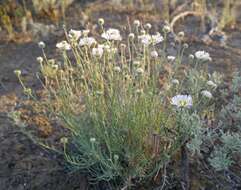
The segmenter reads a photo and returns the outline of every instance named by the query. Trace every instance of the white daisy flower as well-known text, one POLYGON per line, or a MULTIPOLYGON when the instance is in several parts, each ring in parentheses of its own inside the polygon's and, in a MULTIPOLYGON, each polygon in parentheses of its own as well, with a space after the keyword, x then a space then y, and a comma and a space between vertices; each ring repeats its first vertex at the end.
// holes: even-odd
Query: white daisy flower
POLYGON ((92 54, 93 56, 102 57, 104 51, 102 47, 100 46, 96 47, 98 48, 93 48, 92 50, 92 54))
POLYGON ((152 43, 155 45, 163 41, 164 39, 161 35, 160 33, 155 34, 157 35, 153 35, 151 36, 152 40, 152 43))
POLYGON ((143 45, 147 46, 151 44, 152 39, 150 35, 148 34, 144 34, 139 36, 138 37, 138 38, 143 45))
POLYGON ((71 45, 66 41, 63 41, 56 44, 56 46, 57 48, 63 51, 66 50, 70 50, 71 49, 71 45))
POLYGON ((183 107, 185 107, 190 108, 192 105, 192 97, 189 95, 178 95, 174 96, 171 100, 171 104, 177 106, 178 108, 183 107))
POLYGON ((122 38, 120 34, 120 31, 117 29, 116 29, 111 28, 106 31, 107 32, 102 33, 101 37, 107 40, 111 40, 120 41, 122 40, 122 38))
POLYGON ((68 36, 72 39, 77 40, 81 37, 82 33, 81 31, 72 29, 69 31, 69 35, 68 36))
POLYGON ((208 90, 204 90, 200 92, 202 93, 201 94, 206 97, 210 99, 213 97, 211 92, 207 91, 208 90))
POLYGON ((167 56, 167 60, 171 62, 173 62, 175 60, 175 56, 167 56))
POLYGON ((140 39, 140 42, 146 46, 150 45, 152 43, 155 45, 163 41, 164 40, 162 36, 161 37, 160 33, 158 33, 155 35, 144 34, 139 36, 138 35, 138 39, 140 39))
POLYGON ((199 60, 206 61, 211 61, 212 60, 208 52, 202 51, 198 51, 195 53, 195 57, 199 60))
POLYGON ((85 37, 81 38, 79 42, 79 46, 90 46, 97 43, 95 39, 92 37, 85 37))
POLYGON ((210 80, 208 82, 207 80, 207 85, 212 87, 215 88, 217 87, 217 84, 210 80))
POLYGON ((150 55, 151 55, 152 58, 157 58, 158 56, 158 52, 156 51, 151 51, 150 55))

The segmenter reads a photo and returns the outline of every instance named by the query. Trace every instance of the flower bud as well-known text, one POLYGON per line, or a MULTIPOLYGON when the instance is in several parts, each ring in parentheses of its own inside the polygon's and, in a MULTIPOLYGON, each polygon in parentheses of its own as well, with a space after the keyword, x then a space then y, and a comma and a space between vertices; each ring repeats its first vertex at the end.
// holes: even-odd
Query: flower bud
POLYGON ((194 59, 194 55, 190 54, 189 57, 189 59, 193 60, 194 59))
POLYGON ((183 46, 183 48, 187 49, 189 46, 187 43, 184 43, 183 46))
POLYGON ((26 88, 25 87, 24 92, 26 95, 31 95, 32 93, 32 89, 30 88, 26 88))
POLYGON ((186 34, 182 31, 178 33, 178 37, 181 39, 183 39, 185 35, 186 34))
POLYGON ((55 64, 55 60, 53 59, 49 59, 48 62, 50 65, 54 65, 55 64))
POLYGON ((119 160, 119 156, 115 154, 114 157, 115 162, 116 161, 119 160))
POLYGON ((134 20, 134 25, 137 27, 141 26, 140 25, 140 21, 138 20, 134 20))
POLYGON ((121 42, 120 46, 123 50, 124 49, 126 48, 126 44, 122 43, 121 42))
POLYGON ((150 23, 147 23, 147 25, 146 23, 144 27, 148 30, 150 30, 152 26, 150 23))
POLYGON ((128 36, 130 40, 131 38, 131 40, 135 38, 135 37, 134 33, 130 33, 128 36))
POLYGON ((150 54, 152 58, 157 58, 158 56, 158 52, 156 51, 152 51, 150 54))
POLYGON ((44 49, 46 46, 44 42, 42 41, 41 40, 38 44, 39 48, 44 49))
POLYGON ((211 93, 212 92, 206 91, 208 90, 205 90, 201 91, 201 94, 207 98, 211 99, 213 97, 211 93))
POLYGON ((82 32, 78 30, 71 29, 69 32, 69 35, 70 39, 77 40, 81 37, 82 32))
POLYGON ((166 25, 163 27, 163 32, 165 33, 169 33, 171 30, 170 26, 166 25))
POLYGON ((14 70, 14 72, 16 76, 20 76, 21 75, 21 71, 19 70, 14 70))
POLYGON ((41 64, 43 61, 43 57, 40 56, 36 58, 37 62, 41 64))
POLYGON ((60 140, 61 143, 64 144, 68 143, 68 138, 66 137, 62 137, 60 140))
POLYGON ((104 25, 104 21, 105 22, 103 18, 99 18, 98 20, 98 24, 102 26, 104 25))

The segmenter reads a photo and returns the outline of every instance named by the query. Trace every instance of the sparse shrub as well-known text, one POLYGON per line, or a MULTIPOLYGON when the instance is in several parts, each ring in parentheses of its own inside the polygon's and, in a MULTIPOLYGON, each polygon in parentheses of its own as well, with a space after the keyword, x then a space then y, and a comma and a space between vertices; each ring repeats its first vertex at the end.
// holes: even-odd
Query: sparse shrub
MULTIPOLYGON (((169 26, 164 26, 162 33, 151 34, 148 29, 151 25, 144 30, 140 21, 135 21, 131 29, 132 32, 124 37, 118 29, 104 29, 104 19, 99 20, 101 34, 94 37, 90 36, 90 31, 86 30, 81 31, 75 30, 65 31, 67 39, 55 44, 62 58, 58 65, 55 60, 47 58, 46 54, 36 59, 39 63, 45 92, 49 95, 45 98, 40 100, 40 104, 45 106, 50 117, 57 117, 69 131, 70 134, 62 138, 64 156, 70 169, 87 173, 90 182, 96 183, 105 182, 109 189, 133 188, 143 183, 147 184, 159 175, 163 175, 163 186, 165 186, 166 175, 163 171, 181 150, 188 148, 194 154, 200 154, 200 147, 207 138, 209 118, 214 118, 213 114, 216 110, 215 94, 218 86, 221 82, 220 76, 215 73, 208 75, 207 62, 212 60, 209 54, 204 51, 198 51, 193 55, 189 55, 189 63, 183 63, 182 58, 184 50, 189 47, 186 43, 182 45, 183 32, 178 35, 178 43, 181 48, 176 55, 166 55, 167 35, 169 26)), ((211 163, 215 168, 222 168, 232 164, 229 153, 221 154, 218 148, 214 151, 211 163)), ((237 151, 240 146, 237 135, 235 141, 230 142, 230 132, 222 136, 222 142, 232 150, 237 151)), ((33 92, 22 83, 25 92, 31 98, 37 100, 33 92)), ((44 52, 45 44, 40 41, 39 46, 44 52)), ((20 70, 16 74, 22 82, 20 70)))
POLYGON ((46 14, 53 20, 57 22, 62 15, 64 19, 65 17, 65 11, 68 6, 71 5, 74 0, 39 0, 32 0, 33 6, 37 14, 46 14))
POLYGON ((214 151, 211 156, 209 160, 211 164, 217 171, 224 170, 229 170, 232 165, 236 160, 238 164, 241 157, 241 93, 240 95, 241 89, 241 79, 239 71, 234 77, 229 91, 225 90, 223 93, 224 97, 229 96, 227 104, 223 106, 220 112, 219 121, 219 128, 218 133, 214 133, 213 141, 221 141, 221 143, 215 146, 214 151), (234 161, 234 155, 237 158, 234 161))
MULTIPOLYGON (((42 16, 55 22, 59 21, 61 19, 65 20, 65 12, 68 7, 72 4, 73 0, 31 0, 33 3, 26 2, 25 0, 21 1, 13 0, 3 0, 0 5, 0 24, 7 32, 10 40, 18 40, 19 36, 19 31, 24 32, 21 34, 27 34, 27 30, 31 29, 31 31, 34 36, 37 30, 43 33, 45 33, 40 30, 47 31, 50 29, 46 28, 44 24, 38 23, 34 23, 35 19, 32 18, 33 12, 34 12, 40 16, 42 16)), ((27 38, 32 34, 30 33, 24 38, 27 38)))
POLYGON ((5 1, 0 4, 0 23, 7 32, 10 39, 12 39, 14 36, 14 19, 10 17, 13 17, 22 16, 21 14, 22 10, 16 6, 16 4, 8 2, 9 1, 5 1))
POLYGON ((235 25, 236 21, 236 7, 234 6, 238 3, 234 0, 228 0, 224 1, 224 4, 221 17, 219 24, 219 28, 222 29, 228 26, 234 27, 233 26, 235 25))

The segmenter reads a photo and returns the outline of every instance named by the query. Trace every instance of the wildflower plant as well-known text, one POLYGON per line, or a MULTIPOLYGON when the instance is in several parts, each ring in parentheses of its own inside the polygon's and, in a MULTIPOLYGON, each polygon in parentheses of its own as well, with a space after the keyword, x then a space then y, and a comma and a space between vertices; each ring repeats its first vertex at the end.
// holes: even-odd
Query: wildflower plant
MULTIPOLYGON (((181 46, 180 54, 172 56, 166 54, 166 49, 168 26, 164 26, 164 36, 160 33, 152 33, 143 29, 139 20, 134 21, 133 27, 126 39, 118 29, 104 29, 104 20, 99 21, 102 33, 97 36, 92 36, 88 30, 80 31, 75 30, 65 31, 66 39, 56 45, 62 56, 62 64, 57 64, 51 60, 44 53, 43 58, 38 58, 45 91, 49 94, 42 102, 51 113, 62 121, 64 127, 69 128, 70 136, 61 141, 64 146, 63 154, 71 169, 84 171, 88 174, 90 182, 105 182, 115 188, 123 187, 128 188, 155 178, 182 147, 187 147, 194 152, 199 152, 202 141, 202 135, 206 132, 204 115, 212 111, 213 93, 217 90, 214 86, 213 77, 207 73, 207 69, 196 69, 211 60, 210 55, 203 51, 195 53, 190 63, 182 63, 183 52, 188 46, 181 46)), ((21 73, 16 71, 16 72, 21 82, 21 73)), ((147 29, 152 25, 145 25, 147 29)))
POLYGON ((241 158, 241 96, 240 92, 241 88, 240 83, 241 81, 240 72, 236 72, 231 84, 229 92, 223 91, 223 97, 230 96, 231 97, 226 105, 223 105, 219 114, 219 121, 218 128, 214 131, 213 131, 211 136, 212 138, 212 143, 215 143, 217 141, 222 142, 216 146, 209 159, 210 165, 216 169, 214 170, 221 171, 231 171, 231 167, 239 162, 241 158))

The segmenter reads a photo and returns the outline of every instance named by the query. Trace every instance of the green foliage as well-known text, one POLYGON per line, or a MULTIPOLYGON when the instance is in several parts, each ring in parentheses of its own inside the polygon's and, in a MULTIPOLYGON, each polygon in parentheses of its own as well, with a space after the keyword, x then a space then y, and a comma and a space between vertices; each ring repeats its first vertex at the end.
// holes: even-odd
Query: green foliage
POLYGON ((210 159, 209 160, 212 166, 217 170, 225 170, 229 168, 234 162, 233 157, 234 154, 240 158, 241 158, 241 117, 241 93, 240 95, 241 89, 241 78, 239 73, 235 73, 230 89, 229 93, 223 93, 229 96, 227 105, 224 106, 220 113, 220 119, 219 124, 221 136, 217 139, 221 141, 221 144, 216 145, 210 159))
POLYGON ((219 28, 222 29, 226 27, 228 25, 234 25, 236 21, 236 17, 235 2, 236 4, 235 0, 228 0, 224 1, 224 6, 222 10, 222 14, 219 24, 219 28))
POLYGON ((14 33, 13 29, 13 25, 10 17, 8 14, 8 12, 7 8, 5 4, 1 5, 0 6, 0 18, 1 24, 8 33, 11 39, 12 36, 13 38, 14 33))
POLYGON ((216 148, 214 152, 212 153, 212 157, 213 158, 209 159, 211 165, 218 171, 224 170, 228 169, 233 162, 230 156, 224 148, 220 148, 218 149, 216 148))
MULTIPOLYGON (((220 76, 216 74, 208 74, 207 67, 207 60, 211 60, 209 53, 202 51, 196 52, 190 63, 186 65, 183 72, 182 53, 187 46, 181 46, 178 56, 170 59, 165 52, 165 45, 161 44, 162 41, 167 42, 160 34, 149 34, 150 24, 146 30, 140 31, 141 27, 140 22, 134 21, 132 33, 123 41, 119 30, 113 29, 106 30, 103 26, 105 20, 101 20, 100 30, 102 34, 96 37, 98 41, 88 36, 89 30, 66 32, 66 40, 56 44, 63 61, 59 66, 53 59, 48 59, 46 55, 38 58, 42 75, 45 80, 43 84, 48 97, 38 103, 47 107, 47 112, 61 120, 64 127, 69 129, 69 137, 62 138, 64 149, 63 153, 70 169, 77 171, 83 171, 88 174, 90 182, 96 183, 104 182, 110 185, 113 189, 126 188, 151 181, 155 176, 160 175, 160 171, 172 160, 182 147, 187 146, 191 152, 200 154, 200 147, 206 139, 206 133, 208 129, 205 124, 207 119, 215 110, 213 94, 215 94, 217 85, 220 81, 220 76), (84 37, 79 37, 81 32, 84 37)), ((232 163, 229 159, 229 152, 219 159, 220 151, 215 151, 211 161, 215 167, 221 168, 232 163)), ((229 136, 223 136, 223 142, 237 151, 240 145, 236 141, 231 144, 229 136)), ((22 83, 23 87, 30 98, 34 98, 32 91, 27 92, 27 87, 22 83)), ((15 71, 21 83, 21 71, 15 71)), ((165 25, 164 36, 166 36, 169 27, 165 25)), ((45 44, 40 41, 39 46, 44 50, 45 44)), ((179 39, 179 45, 183 41, 179 39)))

